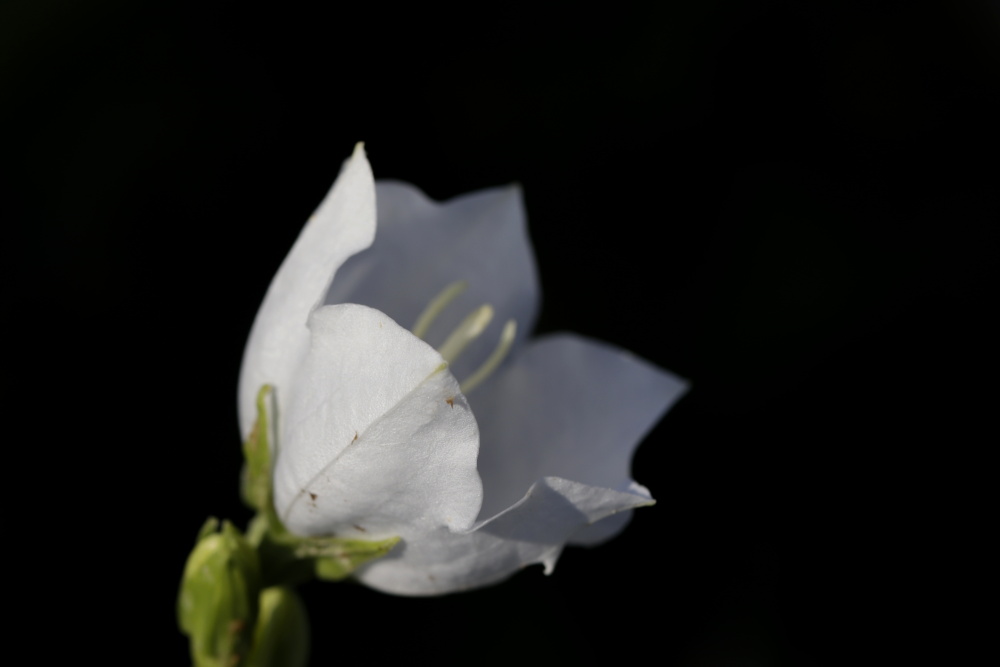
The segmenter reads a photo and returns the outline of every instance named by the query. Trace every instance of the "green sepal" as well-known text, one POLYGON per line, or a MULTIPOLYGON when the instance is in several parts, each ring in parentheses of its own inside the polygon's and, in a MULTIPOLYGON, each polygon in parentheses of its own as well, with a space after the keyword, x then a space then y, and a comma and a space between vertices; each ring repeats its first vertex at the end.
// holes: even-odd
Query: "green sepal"
POLYGON ((292 589, 285 587, 271 587, 263 590, 260 596, 258 619, 253 634, 253 647, 243 667, 305 667, 308 662, 310 632, 307 612, 300 598, 292 589))
POLYGON ((271 433, 272 421, 268 417, 269 411, 273 416, 273 390, 271 385, 264 384, 259 390, 256 398, 257 418, 249 435, 243 444, 244 464, 241 475, 241 495, 244 503, 254 509, 264 512, 271 504, 271 464, 272 452, 271 433), (268 410, 270 400, 272 409, 268 410))
POLYGON ((400 541, 398 537, 372 541, 333 537, 299 537, 288 532, 259 513, 250 523, 247 533, 248 542, 259 551, 262 568, 263 586, 292 585, 306 582, 315 577, 329 581, 338 581, 348 576, 365 563, 385 555, 400 541))
POLYGON ((249 436, 243 444, 244 464, 241 476, 241 493, 244 503, 258 511, 248 531, 248 538, 253 546, 257 547, 261 535, 267 532, 274 534, 286 534, 287 532, 274 509, 271 462, 278 445, 273 431, 276 410, 273 398, 273 389, 271 385, 266 384, 261 386, 256 398, 257 418, 249 436), (262 519, 267 522, 262 525, 253 525, 262 519))
POLYGON ((317 578, 329 581, 339 581, 351 575, 359 566, 385 555, 399 542, 400 537, 394 537, 379 541, 366 541, 343 538, 315 538, 299 548, 306 553, 311 551, 317 554, 315 562, 315 574, 317 578))
POLYGON ((208 520, 199 533, 199 538, 185 565, 177 605, 178 623, 182 631, 189 637, 192 661, 196 667, 232 667, 239 664, 249 651, 253 627, 257 619, 260 590, 260 571, 257 553, 230 522, 224 522, 218 531, 219 521, 213 518, 208 520))

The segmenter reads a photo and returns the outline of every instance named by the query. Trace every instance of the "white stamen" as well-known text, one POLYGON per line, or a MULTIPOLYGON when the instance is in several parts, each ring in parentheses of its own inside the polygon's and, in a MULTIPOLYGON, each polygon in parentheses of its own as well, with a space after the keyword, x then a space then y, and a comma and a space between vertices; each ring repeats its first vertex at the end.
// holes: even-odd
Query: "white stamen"
POLYGON ((445 287, 428 305, 418 318, 411 331, 417 337, 423 339, 433 322, 444 309, 468 287, 467 281, 457 281, 445 287))
POLYGON ((500 339, 496 347, 488 359, 469 377, 460 385, 460 390, 464 395, 468 393, 491 375, 498 365, 503 361, 515 339, 517 328, 515 320, 511 319, 506 322, 501 333, 500 339))
POLYGON ((493 309, 490 305, 486 304, 471 312, 449 336, 442 346, 437 350, 448 363, 453 363, 470 342, 481 334, 493 317, 493 309))

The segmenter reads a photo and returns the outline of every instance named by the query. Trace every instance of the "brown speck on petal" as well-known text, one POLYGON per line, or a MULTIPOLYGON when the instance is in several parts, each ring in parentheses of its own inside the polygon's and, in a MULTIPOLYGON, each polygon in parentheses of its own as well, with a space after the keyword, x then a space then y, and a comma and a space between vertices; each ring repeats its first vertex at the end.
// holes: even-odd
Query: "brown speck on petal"
POLYGON ((445 400, 446 403, 453 408, 454 406, 454 397, 450 397, 445 400))
POLYGON ((317 494, 312 492, 309 492, 309 497, 310 495, 311 500, 315 501, 317 498, 317 494))
POLYGON ((361 532, 367 532, 366 529, 361 526, 357 524, 352 524, 352 526, 356 529, 361 532))

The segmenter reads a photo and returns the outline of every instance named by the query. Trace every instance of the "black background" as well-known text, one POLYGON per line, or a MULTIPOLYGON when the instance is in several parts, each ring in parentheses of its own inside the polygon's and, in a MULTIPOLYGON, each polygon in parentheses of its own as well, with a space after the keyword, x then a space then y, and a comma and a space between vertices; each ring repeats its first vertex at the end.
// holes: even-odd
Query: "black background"
POLYGON ((247 520, 237 500, 239 452, 234 393, 243 344, 270 277, 357 140, 364 140, 376 175, 411 181, 436 199, 518 180, 523 186, 544 297, 539 331, 568 330, 616 343, 693 381, 693 389, 638 450, 632 470, 660 502, 637 515, 622 537, 595 550, 568 549, 551 578, 535 567, 492 589, 434 599, 393 598, 356 586, 311 585, 304 589, 313 620, 315 665, 355 659, 492 664, 631 662, 649 654, 666 665, 823 665, 958 656, 978 631, 953 593, 976 593, 982 580, 970 576, 986 487, 981 480, 989 414, 994 409, 995 273, 1000 95, 1000 12, 978 3, 888 3, 682 2, 554 12, 508 6, 450 11, 287 4, 258 8, 235 2, 145 4, 112 2, 8 2, 0 6, 0 120, 4 129, 5 302, 15 390, 10 457, 15 489, 30 488, 7 521, 45 546, 23 600, 45 627, 87 638, 62 645, 76 653, 143 663, 184 664, 187 649, 172 616, 179 574, 198 527, 208 514, 247 520))

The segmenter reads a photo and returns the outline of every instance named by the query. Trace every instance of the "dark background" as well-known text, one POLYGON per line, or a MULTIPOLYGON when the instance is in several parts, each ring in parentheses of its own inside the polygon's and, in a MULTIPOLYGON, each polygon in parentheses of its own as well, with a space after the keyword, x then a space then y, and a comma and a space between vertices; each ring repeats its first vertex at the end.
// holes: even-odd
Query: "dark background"
POLYGON ((10 276, 3 284, 15 398, 11 472, 33 492, 7 522, 53 548, 57 565, 40 556, 24 604, 68 634, 88 628, 73 652, 184 665, 187 649, 172 617, 177 581, 198 527, 208 514, 247 520, 236 498, 240 459, 234 394, 243 344, 270 277, 356 142, 364 139, 376 176, 407 180, 438 199, 518 180, 523 186, 544 291, 540 331, 570 330, 621 345, 694 381, 692 391, 653 432, 634 459, 634 476, 658 498, 617 540, 595 550, 567 550, 551 578, 534 568, 488 590, 433 599, 399 599, 354 586, 314 585, 303 589, 313 618, 315 665, 362 655, 372 660, 497 664, 632 662, 648 654, 666 666, 891 664, 914 657, 957 658, 980 629, 956 594, 978 595, 975 537, 992 525, 975 522, 987 494, 980 452, 989 450, 988 415, 995 410, 995 273, 1000 96, 1000 11, 976 2, 811 3, 698 1, 544 12, 506 4, 459 13, 290 3, 258 9, 237 2, 154 3, 30 1, 0 4, 0 120, 4 129, 2 214, 10 276))

